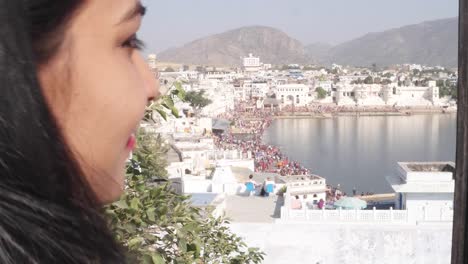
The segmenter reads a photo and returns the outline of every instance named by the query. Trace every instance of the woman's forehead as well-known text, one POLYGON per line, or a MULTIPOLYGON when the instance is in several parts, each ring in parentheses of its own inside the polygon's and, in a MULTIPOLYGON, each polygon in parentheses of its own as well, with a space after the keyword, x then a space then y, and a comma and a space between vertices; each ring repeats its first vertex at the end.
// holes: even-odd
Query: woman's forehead
POLYGON ((142 13, 142 6, 140 0, 91 0, 86 2, 84 10, 87 15, 96 15, 101 18, 109 20, 109 22, 115 25, 121 24, 131 20, 142 13))

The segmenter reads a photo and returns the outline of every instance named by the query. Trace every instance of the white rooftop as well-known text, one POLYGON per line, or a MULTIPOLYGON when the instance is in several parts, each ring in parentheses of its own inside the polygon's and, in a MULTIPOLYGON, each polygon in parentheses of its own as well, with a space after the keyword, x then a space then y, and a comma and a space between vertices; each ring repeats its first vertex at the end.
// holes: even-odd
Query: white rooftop
POLYGON ((454 193, 454 181, 453 176, 455 165, 453 162, 399 162, 398 165, 397 174, 385 177, 396 193, 454 193))
POLYGON ((400 193, 454 193, 454 182, 441 183, 431 182, 405 182, 399 177, 395 175, 385 177, 390 184, 395 192, 400 193))

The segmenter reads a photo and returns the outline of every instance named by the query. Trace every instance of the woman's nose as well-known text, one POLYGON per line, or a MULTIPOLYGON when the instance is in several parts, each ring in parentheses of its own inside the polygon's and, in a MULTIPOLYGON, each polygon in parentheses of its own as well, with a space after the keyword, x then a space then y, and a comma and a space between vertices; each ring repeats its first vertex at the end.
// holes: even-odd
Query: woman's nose
POLYGON ((159 73, 156 69, 156 71, 152 71, 149 67, 148 65, 141 55, 138 52, 135 59, 137 67, 142 77, 144 85, 144 89, 145 89, 147 95, 148 101, 151 101, 156 99, 161 96, 160 92, 159 73))

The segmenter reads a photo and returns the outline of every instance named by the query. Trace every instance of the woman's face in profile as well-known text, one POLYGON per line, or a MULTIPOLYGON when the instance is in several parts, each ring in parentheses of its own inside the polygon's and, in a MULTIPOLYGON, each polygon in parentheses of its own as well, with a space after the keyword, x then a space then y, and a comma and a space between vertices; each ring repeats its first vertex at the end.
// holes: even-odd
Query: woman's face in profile
POLYGON ((71 19, 63 37, 63 44, 55 56, 39 69, 39 79, 49 105, 88 179, 102 203, 109 202, 118 198, 123 191, 126 161, 135 144, 135 133, 144 114, 147 102, 157 96, 159 85, 136 47, 135 34, 139 28, 142 20, 140 4, 138 0, 92 0, 84 2, 71 19))

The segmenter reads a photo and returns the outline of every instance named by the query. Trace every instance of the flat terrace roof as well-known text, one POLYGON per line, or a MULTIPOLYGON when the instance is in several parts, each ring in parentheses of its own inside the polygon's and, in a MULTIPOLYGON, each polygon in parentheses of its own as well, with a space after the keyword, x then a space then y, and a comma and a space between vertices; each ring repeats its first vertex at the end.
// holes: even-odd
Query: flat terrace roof
POLYGON ((414 162, 416 163, 402 163, 402 165, 405 165, 408 170, 414 172, 452 172, 452 174, 455 170, 454 164, 450 162, 431 162, 419 163, 414 162))
POLYGON ((298 182, 307 182, 319 180, 324 180, 326 179, 317 175, 309 174, 311 175, 297 175, 283 176, 279 177, 279 180, 285 182, 283 183, 298 182))

